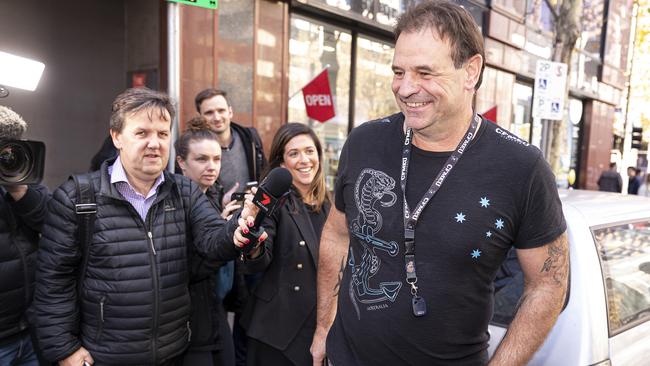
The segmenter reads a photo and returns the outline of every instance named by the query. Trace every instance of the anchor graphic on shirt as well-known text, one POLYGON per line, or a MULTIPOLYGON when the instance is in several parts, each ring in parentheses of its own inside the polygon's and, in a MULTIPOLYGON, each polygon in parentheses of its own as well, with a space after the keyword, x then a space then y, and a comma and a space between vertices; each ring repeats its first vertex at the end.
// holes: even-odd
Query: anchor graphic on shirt
POLYGON ((380 282, 377 287, 371 287, 370 280, 380 271, 381 261, 377 254, 377 250, 385 252, 392 257, 396 256, 399 251, 399 245, 394 241, 385 241, 375 236, 381 229, 383 220, 381 214, 374 206, 390 207, 394 205, 397 199, 396 195, 392 191, 395 187, 395 180, 383 172, 365 168, 360 174, 355 186, 355 201, 358 211, 358 216, 351 224, 351 231, 363 248, 359 264, 356 262, 353 251, 351 249, 348 263, 352 273, 350 287, 350 297, 360 317, 357 301, 365 304, 387 301, 394 302, 402 285, 401 281, 380 282))

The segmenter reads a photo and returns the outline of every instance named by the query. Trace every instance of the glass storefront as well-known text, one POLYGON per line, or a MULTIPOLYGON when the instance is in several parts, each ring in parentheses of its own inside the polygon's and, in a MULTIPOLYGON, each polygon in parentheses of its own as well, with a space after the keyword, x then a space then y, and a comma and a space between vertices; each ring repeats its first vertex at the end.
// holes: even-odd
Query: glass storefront
POLYGON ((288 105, 288 120, 292 122, 300 122, 305 123, 312 127, 320 139, 324 150, 324 162, 323 167, 329 189, 333 188, 333 182, 338 166, 338 157, 344 141, 347 136, 349 121, 348 116, 352 37, 350 32, 325 24, 297 16, 292 16, 290 24, 289 63, 289 85, 290 99, 288 105), (307 117, 303 99, 300 90, 326 68, 328 69, 330 86, 333 96, 336 116, 324 123, 320 123, 307 117))
POLYGON ((357 53, 356 68, 355 91, 356 89, 354 120, 354 127, 366 121, 372 120, 392 114, 398 111, 391 87, 393 73, 391 68, 394 46, 363 36, 359 36, 357 42, 357 53))
POLYGON ((515 83, 512 97, 513 111, 512 124, 510 130, 512 132, 519 137, 531 143, 531 122, 532 104, 533 90, 531 86, 519 83, 515 83))
POLYGON ((556 177, 556 183, 559 188, 567 188, 575 185, 576 174, 579 170, 579 141, 583 111, 583 103, 580 99, 569 98, 568 109, 568 113, 565 113, 564 120, 556 123, 561 123, 560 136, 559 135, 560 142, 558 147, 560 159, 559 164, 555 166, 552 165, 553 171, 556 177))
POLYGON ((324 149, 324 169, 328 188, 333 189, 334 180, 338 166, 338 158, 349 129, 361 123, 394 113, 398 110, 391 91, 393 46, 385 42, 363 35, 353 35, 352 31, 316 21, 310 18, 292 14, 290 25, 289 62, 289 86, 288 121, 306 123, 315 130, 320 139, 324 149), (336 116, 324 123, 320 123, 307 117, 301 89, 325 68, 328 69, 330 87, 333 94, 336 116), (354 87, 355 95, 351 95, 351 75, 353 71, 355 78, 354 87), (350 103, 354 100, 354 116, 349 115, 350 103), (352 59, 353 55, 352 50, 353 44, 356 44, 356 60, 352 59))
POLYGON ((515 79, 515 74, 502 71, 489 67, 485 67, 482 84, 476 94, 475 112, 479 113, 483 113, 496 106, 497 108, 497 118, 496 123, 503 128, 510 130, 512 121, 512 112, 513 106, 512 102, 515 79))
POLYGON ((417 4, 418 0, 311 0, 311 2, 325 5, 332 8, 360 16, 369 21, 390 26, 394 25, 396 18, 408 8, 417 4))

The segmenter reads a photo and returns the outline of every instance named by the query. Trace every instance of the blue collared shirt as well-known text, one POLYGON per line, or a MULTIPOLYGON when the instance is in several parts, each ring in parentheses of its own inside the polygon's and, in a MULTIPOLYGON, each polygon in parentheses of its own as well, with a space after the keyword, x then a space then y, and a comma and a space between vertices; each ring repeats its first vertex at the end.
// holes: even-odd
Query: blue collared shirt
POLYGON ((157 194, 157 189, 164 181, 164 174, 161 173, 146 196, 144 196, 135 190, 129 182, 125 171, 120 159, 119 155, 113 165, 108 168, 108 170, 110 177, 110 182, 135 209, 144 221, 145 221, 148 212, 156 198, 157 194))

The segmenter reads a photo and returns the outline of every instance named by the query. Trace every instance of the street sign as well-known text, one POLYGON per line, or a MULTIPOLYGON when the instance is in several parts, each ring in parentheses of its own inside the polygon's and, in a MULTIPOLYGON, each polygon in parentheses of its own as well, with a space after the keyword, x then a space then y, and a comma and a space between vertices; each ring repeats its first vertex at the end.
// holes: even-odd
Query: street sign
POLYGON ((217 3, 218 0, 166 0, 169 2, 174 2, 178 3, 183 4, 200 7, 211 9, 217 9, 218 4, 217 3))
POLYGON ((538 60, 536 66, 535 85, 533 103, 533 117, 536 118, 554 120, 563 120, 565 101, 565 94, 567 78, 567 65, 563 63, 554 62, 543 60, 538 60))

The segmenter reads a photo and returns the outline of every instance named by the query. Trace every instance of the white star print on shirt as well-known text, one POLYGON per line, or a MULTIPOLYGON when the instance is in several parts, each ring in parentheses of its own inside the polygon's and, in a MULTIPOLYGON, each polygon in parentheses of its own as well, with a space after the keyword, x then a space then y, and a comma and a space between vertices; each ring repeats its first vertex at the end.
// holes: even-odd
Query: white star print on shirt
POLYGON ((504 221, 501 219, 497 219, 495 223, 496 228, 499 229, 503 229, 504 225, 504 221))

